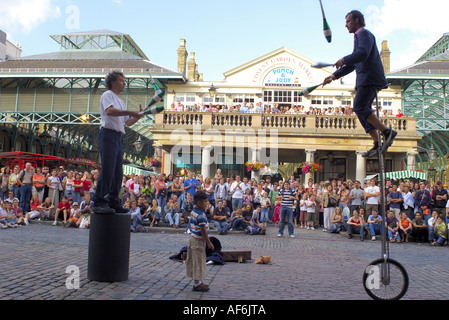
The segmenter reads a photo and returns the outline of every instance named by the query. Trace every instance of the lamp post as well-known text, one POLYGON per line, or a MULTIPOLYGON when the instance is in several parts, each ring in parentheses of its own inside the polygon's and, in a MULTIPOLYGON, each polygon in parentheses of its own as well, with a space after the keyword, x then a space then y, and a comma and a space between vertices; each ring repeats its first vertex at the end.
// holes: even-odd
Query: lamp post
POLYGON ((215 97, 217 90, 214 86, 213 83, 209 89, 209 95, 213 98, 215 97))
POLYGON ((147 143, 143 141, 140 135, 138 141, 133 144, 137 153, 141 153, 145 144, 147 143))
POLYGON ((39 138, 41 142, 42 148, 42 154, 46 154, 46 149, 49 142, 49 141, 52 137, 48 132, 46 127, 44 131, 44 132, 39 135, 39 138))

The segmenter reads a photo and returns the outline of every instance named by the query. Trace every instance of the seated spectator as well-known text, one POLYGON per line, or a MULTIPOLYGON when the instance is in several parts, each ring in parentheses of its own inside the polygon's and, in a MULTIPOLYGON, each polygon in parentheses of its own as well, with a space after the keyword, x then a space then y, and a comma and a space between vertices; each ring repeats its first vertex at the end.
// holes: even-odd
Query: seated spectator
POLYGON ((352 217, 350 217, 347 223, 347 229, 348 239, 351 239, 353 233, 359 233, 360 235, 360 240, 363 241, 364 239, 364 227, 363 229, 364 223, 363 216, 360 216, 358 211, 354 211, 352 217))
POLYGON ((380 216, 379 215, 377 210, 373 210, 371 215, 368 217, 368 221, 367 221, 370 232, 372 242, 376 240, 376 234, 381 236, 382 232, 382 227, 381 223, 382 221, 382 217, 380 216))
POLYGON ((26 225, 25 218, 23 215, 23 211, 21 207, 19 206, 19 202, 18 200, 14 200, 13 203, 13 208, 14 214, 18 219, 17 224, 20 225, 26 225))
POLYGON ((168 223, 171 227, 175 228, 179 228, 179 214, 181 210, 180 211, 179 205, 176 201, 175 203, 172 198, 170 198, 167 204, 164 208, 164 221, 168 223))
POLYGON ((13 228, 19 227, 18 222, 19 218, 16 215, 11 202, 6 202, 6 207, 5 209, 7 214, 5 219, 8 227, 13 228))
POLYGON ((15 200, 19 201, 17 200, 19 199, 14 196, 14 192, 13 190, 9 190, 8 193, 8 197, 3 201, 8 202, 10 202, 12 204, 14 200, 15 200))
POLYGON ((90 217, 93 211, 92 212, 93 205, 93 201, 91 201, 91 197, 90 193, 86 193, 84 196, 84 200, 85 199, 80 205, 80 215, 79 222, 80 220, 80 224, 84 217, 85 218, 88 220, 87 225, 84 226, 87 227, 90 225, 90 217))
POLYGON ((231 223, 231 227, 230 231, 232 231, 238 229, 244 230, 245 226, 242 214, 242 209, 243 208, 239 207, 235 209, 235 210, 231 215, 230 221, 231 223))
POLYGON ((30 201, 30 212, 26 213, 25 218, 25 222, 28 226, 29 222, 29 220, 34 219, 39 217, 43 217, 43 216, 39 209, 41 202, 40 204, 39 196, 37 193, 33 193, 32 195, 32 199, 30 201))
POLYGON ((326 231, 329 233, 339 233, 341 230, 344 223, 344 216, 341 207, 336 207, 332 217, 331 218, 331 228, 326 231))
POLYGON ((225 235, 229 229, 229 225, 228 221, 230 217, 229 213, 223 205, 223 201, 219 200, 217 203, 217 207, 215 208, 213 216, 215 229, 216 228, 217 229, 220 235, 225 235))
POLYGON ((427 222, 429 234, 431 231, 435 231, 435 227, 437 220, 438 216, 438 212, 437 211, 433 211, 430 218, 429 218, 427 222))
POLYGON ((8 223, 6 220, 6 219, 8 215, 6 209, 6 203, 4 200, 1 204, 0 209, 0 228, 3 229, 9 228, 8 227, 8 223))
POLYGON ((265 234, 264 232, 262 233, 262 230, 264 230, 264 228, 260 222, 261 207, 259 204, 253 212, 252 219, 252 226, 254 230, 251 231, 250 234, 265 234))
POLYGON ((208 220, 208 222, 213 223, 213 217, 214 207, 210 201, 205 211, 205 214, 208 220))
POLYGON ((244 226, 244 230, 246 230, 249 224, 250 226, 253 214, 253 208, 251 204, 247 204, 242 207, 242 211, 241 213, 243 220, 244 226))
POLYGON ((38 208, 44 221, 51 220, 54 213, 55 212, 53 212, 55 208, 51 202, 51 200, 48 196, 45 200, 38 208))
POLYGON ((435 227, 434 230, 429 232, 429 239, 431 243, 431 245, 438 245, 442 246, 447 240, 448 235, 446 222, 444 221, 443 217, 439 215, 436 219, 435 227))
POLYGON ((142 217, 140 209, 137 205, 137 201, 135 200, 131 200, 131 205, 129 213, 131 216, 131 230, 133 233, 136 229, 137 225, 142 225, 142 217))
POLYGON ((411 233, 412 229, 412 222, 408 217, 406 212, 402 212, 401 214, 401 218, 399 220, 399 233, 401 240, 401 242, 409 242, 409 237, 411 233))
POLYGON ((153 226, 158 224, 161 218, 161 208, 159 207, 157 199, 152 199, 152 201, 151 205, 148 210, 147 217, 149 217, 151 220, 150 227, 154 227, 153 226))
POLYGON ((386 221, 386 226, 388 234, 388 239, 389 237, 390 242, 400 242, 399 231, 399 220, 396 218, 393 210, 389 210, 387 214, 386 221))
POLYGON ((74 227, 78 228, 79 226, 80 221, 81 211, 77 202, 75 202, 74 201, 73 206, 70 210, 70 215, 68 220, 65 226, 63 227, 74 227))
POLYGON ((65 196, 63 196, 61 201, 58 205, 58 207, 55 212, 55 219, 52 225, 55 226, 57 226, 57 221, 61 212, 63 213, 63 222, 64 226, 66 224, 68 215, 70 212, 71 207, 70 204, 65 196))
POLYGON ((149 206, 147 201, 144 195, 141 195, 137 200, 137 205, 140 209, 142 216, 146 216, 146 212, 148 211, 149 206))
POLYGON ((413 219, 412 224, 412 238, 413 238, 415 242, 427 242, 428 238, 428 230, 427 225, 425 221, 422 217, 421 213, 417 212, 415 215, 415 219, 413 219))

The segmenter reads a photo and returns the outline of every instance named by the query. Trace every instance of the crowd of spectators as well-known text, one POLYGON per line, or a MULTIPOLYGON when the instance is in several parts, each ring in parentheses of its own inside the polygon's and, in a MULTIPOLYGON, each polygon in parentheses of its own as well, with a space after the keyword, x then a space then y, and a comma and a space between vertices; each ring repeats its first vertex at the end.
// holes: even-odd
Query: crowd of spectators
MULTIPOLYGON (((384 223, 379 209, 381 199, 379 185, 375 179, 364 182, 348 180, 344 181, 334 180, 315 183, 310 179, 305 186, 293 176, 285 180, 273 181, 269 175, 258 181, 239 176, 225 177, 218 168, 214 177, 195 176, 191 171, 185 176, 160 173, 156 176, 131 175, 123 177, 120 197, 124 207, 129 208, 132 220, 131 231, 138 231, 145 225, 151 228, 160 225, 167 225, 173 228, 185 228, 189 233, 189 217, 194 207, 193 196, 197 191, 205 191, 209 198, 209 205, 205 212, 209 222, 222 235, 234 230, 242 230, 252 235, 264 234, 269 223, 279 228, 279 237, 287 224, 290 237, 294 234, 294 229, 320 230, 330 233, 346 232, 349 239, 355 234, 359 234, 362 241, 368 238, 374 241, 382 231, 383 222, 390 242, 428 242, 434 245, 442 245, 448 240, 447 224, 449 220, 449 206, 447 185, 443 185, 440 181, 433 185, 426 181, 400 181, 396 183, 387 179, 385 189, 387 217, 384 223)), ((30 220, 50 220, 54 226, 61 222, 66 227, 88 228, 93 206, 92 200, 98 174, 96 170, 82 172, 61 168, 34 168, 28 162, 24 169, 4 167, 1 171, 1 191, 0 228, 11 228, 28 225, 30 220)))
POLYGON ((98 170, 89 171, 66 170, 62 167, 54 168, 50 171, 48 167, 33 167, 31 163, 26 163, 25 168, 21 169, 17 164, 13 169, 6 167, 2 168, 0 174, 1 187, 0 192, 1 207, 0 212, 0 228, 15 228, 28 225, 31 220, 52 221, 54 226, 58 225, 58 221, 62 220, 62 224, 66 227, 78 227, 85 228, 89 226, 93 205, 91 198, 95 191, 98 175, 98 170))
MULTIPOLYGON (((262 102, 252 103, 243 102, 243 103, 230 106, 225 105, 204 104, 200 105, 196 104, 192 106, 186 106, 181 103, 181 101, 178 101, 170 105, 167 109, 167 111, 174 112, 182 112, 186 111, 193 112, 207 112, 230 113, 252 113, 275 114, 292 114, 315 115, 331 115, 352 116, 356 115, 350 105, 335 107, 331 106, 322 108, 318 107, 309 107, 308 109, 303 105, 299 105, 291 104, 290 107, 276 103, 269 105, 262 105, 262 102)), ((400 109, 394 114, 392 109, 384 109, 380 108, 380 114, 384 117, 405 117, 405 116, 400 109)))

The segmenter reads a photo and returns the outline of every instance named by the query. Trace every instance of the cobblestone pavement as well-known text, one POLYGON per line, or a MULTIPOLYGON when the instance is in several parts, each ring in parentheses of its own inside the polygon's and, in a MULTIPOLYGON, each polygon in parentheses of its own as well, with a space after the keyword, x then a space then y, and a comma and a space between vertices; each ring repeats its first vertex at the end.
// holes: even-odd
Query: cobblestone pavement
MULTIPOLYGON (((296 238, 276 237, 277 229, 269 227, 266 236, 251 236, 243 234, 230 234, 218 237, 222 243, 224 250, 251 250, 253 260, 263 255, 272 257, 272 265, 258 265, 251 261, 244 263, 228 263, 223 266, 207 266, 206 281, 212 289, 206 293, 192 292, 192 280, 185 277, 185 264, 168 259, 170 255, 178 253, 181 248, 186 245, 189 237, 181 229, 178 233, 158 232, 131 234, 131 244, 129 280, 121 283, 104 283, 89 281, 87 277, 87 265, 89 230, 67 229, 46 225, 33 224, 17 229, 0 230, 0 300, 202 300, 369 300, 362 284, 362 276, 367 264, 380 257, 380 241, 361 241, 357 238, 349 240, 343 234, 333 235, 318 231, 295 229, 296 238), (73 265, 80 269, 80 289, 70 289, 66 287, 67 277, 66 268, 73 265)), ((441 285, 449 282, 448 263, 449 247, 432 247, 426 244, 395 243, 390 246, 392 258, 403 264, 408 272, 410 280, 409 290, 403 299, 412 300, 449 300, 449 290, 441 290, 441 285)))

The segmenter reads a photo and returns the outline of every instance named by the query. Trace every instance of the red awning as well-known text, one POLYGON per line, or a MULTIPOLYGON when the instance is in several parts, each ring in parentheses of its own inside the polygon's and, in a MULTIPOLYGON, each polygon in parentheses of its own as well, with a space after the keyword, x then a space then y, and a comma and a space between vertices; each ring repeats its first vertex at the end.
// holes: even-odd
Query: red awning
POLYGON ((0 153, 0 162, 2 166, 8 166, 12 168, 18 164, 21 169, 25 168, 25 164, 29 162, 35 167, 40 167, 47 166, 50 168, 58 167, 59 166, 63 166, 69 163, 91 166, 98 168, 98 164, 93 161, 86 159, 75 158, 67 159, 61 158, 59 157, 46 155, 29 153, 25 152, 7 152, 3 153, 0 153))

